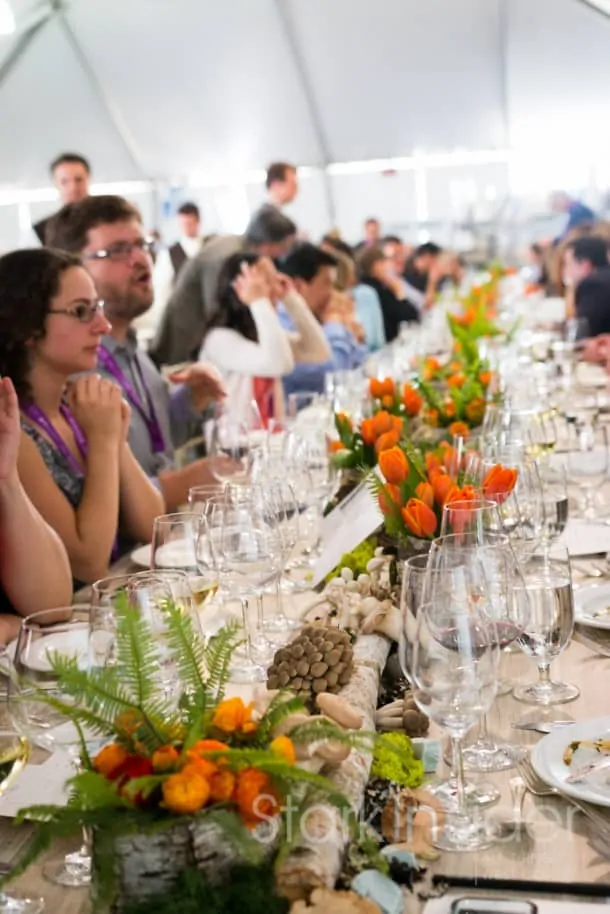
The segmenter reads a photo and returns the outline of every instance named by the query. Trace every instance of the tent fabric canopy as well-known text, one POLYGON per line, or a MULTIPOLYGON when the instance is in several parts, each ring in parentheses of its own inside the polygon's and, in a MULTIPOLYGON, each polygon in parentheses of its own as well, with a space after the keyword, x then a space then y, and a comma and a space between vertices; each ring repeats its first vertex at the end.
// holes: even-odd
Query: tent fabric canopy
POLYGON ((187 183, 194 175, 239 174, 280 158, 311 165, 412 155, 415 151, 492 150, 565 135, 566 118, 575 117, 579 125, 597 121, 601 140, 606 129, 605 88, 610 78, 610 20, 580 0, 309 0, 96 0, 11 0, 18 26, 18 34, 0 38, 0 185, 35 186, 48 182, 48 162, 61 150, 75 150, 92 159, 96 181, 176 177, 187 183), (586 55, 586 66, 581 66, 576 55, 586 55))

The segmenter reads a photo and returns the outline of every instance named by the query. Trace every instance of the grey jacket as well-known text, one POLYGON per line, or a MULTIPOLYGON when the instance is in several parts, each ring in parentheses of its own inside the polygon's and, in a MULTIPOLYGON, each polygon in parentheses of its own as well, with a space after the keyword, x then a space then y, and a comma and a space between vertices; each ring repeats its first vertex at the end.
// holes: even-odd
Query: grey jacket
POLYGON ((245 239, 239 235, 217 237, 205 244, 200 253, 186 263, 181 271, 162 318, 150 352, 156 363, 174 365, 197 357, 203 338, 207 322, 214 312, 217 304, 217 289, 220 270, 225 260, 245 247, 245 239))

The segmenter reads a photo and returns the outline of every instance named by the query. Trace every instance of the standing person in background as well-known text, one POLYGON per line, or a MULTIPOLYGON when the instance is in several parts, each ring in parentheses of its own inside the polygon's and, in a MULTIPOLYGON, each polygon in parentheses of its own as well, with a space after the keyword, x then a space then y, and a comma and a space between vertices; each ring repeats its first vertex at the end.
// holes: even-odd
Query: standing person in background
POLYGON ((402 280, 392 275, 391 267, 381 247, 375 247, 362 251, 357 260, 357 266, 360 283, 373 289, 376 293, 380 302, 387 342, 391 342, 397 337, 401 322, 419 322, 419 312, 406 298, 402 280))
POLYGON ((375 247, 379 245, 381 241, 381 226, 379 220, 373 217, 369 217, 364 224, 364 238, 360 243, 356 245, 355 252, 357 253, 366 248, 375 247))
MULTIPOLYGON (((81 200, 88 196, 90 191, 91 168, 87 159, 78 153, 63 153, 50 164, 51 177, 58 191, 62 206, 81 200)), ((32 227, 38 239, 42 245, 46 245, 46 229, 53 216, 49 216, 35 223, 32 227)))
POLYGON ((296 166, 285 162, 275 162, 268 167, 266 177, 267 199, 266 205, 274 207, 279 210, 294 201, 299 191, 298 175, 296 166))
POLYGON ((293 245, 297 230, 295 224, 274 206, 265 205, 253 216, 243 236, 232 235, 215 238, 206 245, 183 269, 163 315, 150 353, 158 365, 165 364, 173 365, 197 358, 207 324, 216 310, 219 277, 222 266, 228 257, 240 251, 260 254, 274 259, 284 256, 293 245))
POLYGON ((146 312, 152 303, 152 264, 148 241, 144 236, 139 212, 126 199, 115 196, 96 196, 65 208, 58 214, 50 228, 51 241, 55 247, 78 254, 96 285, 97 293, 104 302, 104 312, 111 325, 104 333, 98 353, 98 368, 102 375, 118 384, 131 408, 129 440, 136 458, 148 476, 154 479, 162 493, 169 512, 186 503, 190 486, 214 483, 213 461, 206 459, 197 460, 180 469, 174 468, 174 449, 190 439, 192 426, 201 427, 202 412, 212 401, 225 396, 216 371, 195 363, 169 377, 175 386, 172 390, 146 353, 138 348, 132 325, 135 318, 146 312))
POLYGON ((564 214, 566 218, 564 227, 559 236, 555 239, 555 243, 561 241, 569 232, 575 228, 588 224, 592 225, 596 220, 596 214, 583 202, 572 197, 564 191, 556 191, 551 195, 550 202, 550 207, 553 212, 564 214))
POLYGON ((177 219, 180 230, 180 238, 169 247, 159 250, 156 257, 153 275, 154 304, 134 325, 137 331, 148 330, 152 334, 158 325, 166 307, 179 274, 186 262, 196 256, 202 248, 204 241, 200 229, 200 212, 195 203, 188 202, 181 205, 177 212, 177 219))

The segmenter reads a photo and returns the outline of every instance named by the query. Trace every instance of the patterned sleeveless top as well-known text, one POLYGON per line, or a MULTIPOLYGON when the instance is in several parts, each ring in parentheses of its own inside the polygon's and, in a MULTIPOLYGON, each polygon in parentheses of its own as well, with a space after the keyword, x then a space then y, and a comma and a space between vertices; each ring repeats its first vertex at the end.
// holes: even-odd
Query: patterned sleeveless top
POLYGON ((78 475, 61 453, 44 437, 37 427, 21 417, 21 428, 35 443, 47 467, 58 487, 68 500, 75 510, 79 505, 83 494, 84 480, 83 476, 78 475))

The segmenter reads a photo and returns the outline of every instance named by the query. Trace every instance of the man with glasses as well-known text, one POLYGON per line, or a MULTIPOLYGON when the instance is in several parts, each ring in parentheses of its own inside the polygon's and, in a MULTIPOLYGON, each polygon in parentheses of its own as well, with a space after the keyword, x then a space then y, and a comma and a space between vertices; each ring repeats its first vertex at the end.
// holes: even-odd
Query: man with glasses
MULTIPOLYGON (((132 322, 150 308, 153 302, 151 241, 144 237, 140 213, 127 200, 117 196, 96 196, 65 206, 54 218, 47 229, 47 243, 54 247, 78 254, 95 282, 99 297, 104 303, 104 312, 112 327, 110 334, 103 337, 98 366, 100 372, 120 385, 131 408, 130 445, 136 457, 149 476, 157 478, 168 509, 173 510, 185 503, 191 486, 214 482, 209 460, 197 460, 179 471, 173 468, 174 449, 187 441, 192 420, 201 420, 201 413, 212 401, 220 399, 224 394, 219 378, 213 370, 201 364, 195 364, 173 374, 170 380, 178 385, 171 394, 165 381, 147 354, 138 349, 132 322)), ((92 320, 92 313, 82 314, 82 320, 92 320)))

